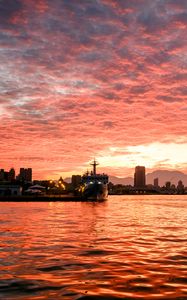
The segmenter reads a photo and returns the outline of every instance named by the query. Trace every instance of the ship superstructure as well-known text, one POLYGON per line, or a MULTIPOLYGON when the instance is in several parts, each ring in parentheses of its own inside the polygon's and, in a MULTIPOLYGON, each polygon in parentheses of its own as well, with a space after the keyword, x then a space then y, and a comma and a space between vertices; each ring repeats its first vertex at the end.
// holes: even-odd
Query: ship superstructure
POLYGON ((82 177, 82 191, 83 197, 89 200, 106 200, 108 196, 108 175, 103 173, 104 174, 97 174, 96 169, 96 168, 98 164, 95 159, 94 160, 91 164, 93 166, 93 170, 90 172, 87 171, 82 177))

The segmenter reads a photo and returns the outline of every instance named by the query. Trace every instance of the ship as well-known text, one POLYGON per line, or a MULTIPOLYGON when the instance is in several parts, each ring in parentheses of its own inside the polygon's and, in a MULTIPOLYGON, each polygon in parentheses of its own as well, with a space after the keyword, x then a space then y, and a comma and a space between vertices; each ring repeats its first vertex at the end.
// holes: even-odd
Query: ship
POLYGON ((94 158, 94 161, 90 164, 93 166, 93 170, 90 172, 87 171, 82 177, 81 180, 81 184, 80 188, 82 195, 83 198, 87 200, 93 200, 100 201, 107 200, 108 196, 108 175, 103 173, 104 174, 97 174, 96 170, 96 166, 99 164, 97 162, 94 158))

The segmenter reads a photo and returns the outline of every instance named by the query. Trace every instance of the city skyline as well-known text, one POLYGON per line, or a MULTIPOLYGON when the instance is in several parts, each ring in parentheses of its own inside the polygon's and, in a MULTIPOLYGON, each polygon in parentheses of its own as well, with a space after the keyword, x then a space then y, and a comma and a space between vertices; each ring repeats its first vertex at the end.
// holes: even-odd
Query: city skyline
MULTIPOLYGON (((110 180, 113 184, 122 185, 138 187, 142 187, 148 185, 159 186, 163 186, 167 183, 176 184, 180 181, 186 185, 187 185, 187 174, 176 170, 175 171, 163 170, 156 170, 150 173, 145 166, 135 166, 133 174, 129 174, 125 177, 120 177, 114 176, 110 173, 104 175, 108 175, 110 180)), ((45 178, 36 178, 35 175, 33 177, 33 169, 31 168, 20 167, 19 170, 15 170, 13 167, 7 170, 0 168, 0 182, 13 182, 26 181, 30 182, 35 181, 45 181, 45 178)), ((79 179, 87 173, 93 173, 87 169, 87 171, 83 174, 71 174, 70 177, 63 178, 60 175, 60 180, 63 180, 68 183, 71 181, 71 178, 79 178, 79 179)), ((59 178, 53 178, 49 175, 48 181, 59 181, 59 178)), ((97 174, 103 174, 103 173, 97 172, 97 174)))
POLYGON ((119 177, 133 175, 135 165, 146 165, 146 170, 153 171, 158 169, 183 171, 187 175, 187 95, 186 49, 187 2, 183 0, 150 1, 144 0, 137 1, 103 0, 97 1, 35 0, 1 0, 0 5, 0 57, 1 61, 0 74, 1 85, 0 90, 0 132, 1 136, 0 157, 0 168, 9 169, 13 166, 17 171, 20 165, 33 168, 35 179, 67 177, 73 174, 82 174, 89 166, 89 162, 95 157, 100 163, 99 170, 119 177))

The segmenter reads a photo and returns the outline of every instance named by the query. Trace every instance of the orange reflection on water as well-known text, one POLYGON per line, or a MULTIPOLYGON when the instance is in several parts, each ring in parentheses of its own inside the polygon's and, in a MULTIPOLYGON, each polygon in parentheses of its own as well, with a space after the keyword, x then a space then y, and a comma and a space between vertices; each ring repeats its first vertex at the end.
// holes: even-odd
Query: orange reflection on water
POLYGON ((135 196, 122 196, 120 197, 111 197, 108 202, 100 203, 63 202, 55 203, 2 203, 0 216, 1 224, 0 272, 1 276, 0 294, 6 299, 7 294, 10 300, 13 295, 25 299, 77 299, 84 295, 91 295, 124 298, 154 299, 160 297, 164 299, 180 297, 186 297, 187 275, 186 224, 187 202, 183 197, 135 196))

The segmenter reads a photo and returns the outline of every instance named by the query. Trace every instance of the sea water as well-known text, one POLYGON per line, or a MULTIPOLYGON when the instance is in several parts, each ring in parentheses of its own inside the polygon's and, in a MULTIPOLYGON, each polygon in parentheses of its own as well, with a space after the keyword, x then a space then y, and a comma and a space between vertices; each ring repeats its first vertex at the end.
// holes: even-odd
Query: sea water
POLYGON ((88 202, 70 202, 22 203, 0 203, 0 299, 7 300, 18 299, 22 300, 61 299, 153 299, 187 299, 187 196, 151 196, 147 195, 141 196, 110 196, 108 201, 100 203, 88 202))

